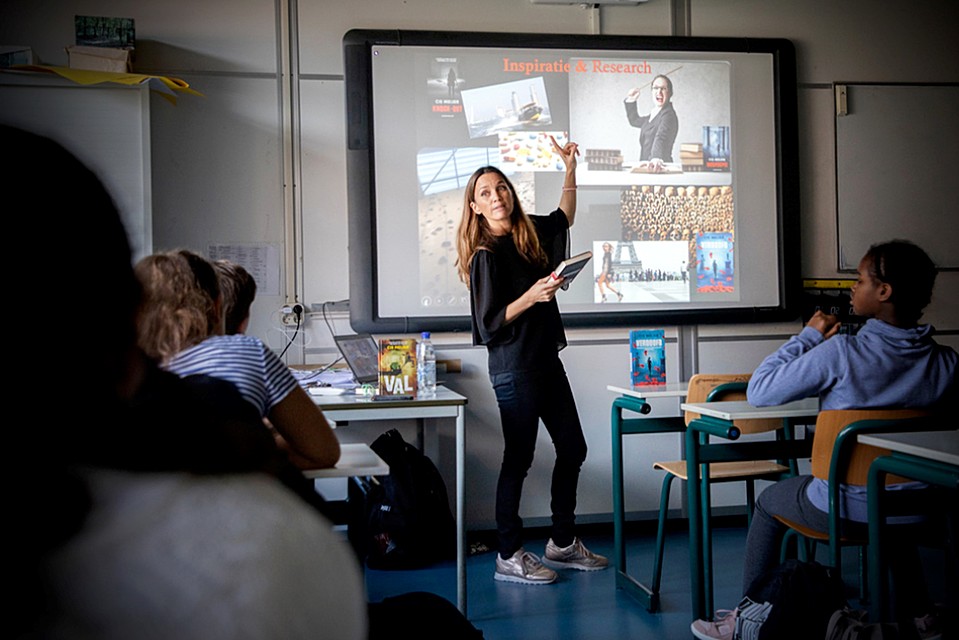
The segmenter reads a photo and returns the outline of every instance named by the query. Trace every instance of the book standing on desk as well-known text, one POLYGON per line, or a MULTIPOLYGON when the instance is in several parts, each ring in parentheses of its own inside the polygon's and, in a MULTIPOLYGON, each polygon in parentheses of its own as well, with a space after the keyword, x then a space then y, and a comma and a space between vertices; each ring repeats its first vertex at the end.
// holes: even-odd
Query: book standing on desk
POLYGON ((380 395, 411 395, 415 397, 417 390, 416 339, 381 339, 379 343, 378 376, 378 390, 380 395))
POLYGON ((634 330, 630 332, 631 381, 634 386, 641 385, 666 385, 665 346, 664 330, 634 330))

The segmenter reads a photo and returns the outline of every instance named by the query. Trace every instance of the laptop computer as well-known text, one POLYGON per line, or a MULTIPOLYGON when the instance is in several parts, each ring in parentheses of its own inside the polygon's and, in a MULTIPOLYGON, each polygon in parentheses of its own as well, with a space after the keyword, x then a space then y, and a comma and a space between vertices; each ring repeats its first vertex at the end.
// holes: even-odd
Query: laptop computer
POLYGON ((360 385, 369 384, 376 385, 378 381, 378 346, 371 334, 356 334, 334 336, 334 340, 345 361, 353 373, 356 382, 360 385))

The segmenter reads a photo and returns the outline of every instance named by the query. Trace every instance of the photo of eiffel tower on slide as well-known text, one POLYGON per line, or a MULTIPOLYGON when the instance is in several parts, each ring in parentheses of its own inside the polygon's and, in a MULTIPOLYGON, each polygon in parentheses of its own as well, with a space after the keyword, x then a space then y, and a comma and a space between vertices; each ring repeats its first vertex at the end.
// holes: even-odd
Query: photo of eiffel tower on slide
POLYGON ((594 240, 592 249, 594 255, 593 266, 595 283, 593 301, 600 304, 686 302, 690 299, 689 284, 687 275, 688 243, 683 241, 644 241, 594 240))

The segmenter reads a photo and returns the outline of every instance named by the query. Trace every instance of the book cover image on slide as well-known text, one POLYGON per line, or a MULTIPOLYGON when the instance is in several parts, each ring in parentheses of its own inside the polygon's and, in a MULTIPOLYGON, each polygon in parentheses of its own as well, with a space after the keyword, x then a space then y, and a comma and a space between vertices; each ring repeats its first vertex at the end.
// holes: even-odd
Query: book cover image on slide
POLYGON ((416 395, 417 391, 416 344, 416 339, 380 339, 379 344, 378 371, 378 394, 383 395, 416 395))
POLYGON ((697 291, 701 293, 731 293, 735 291, 734 280, 734 262, 733 239, 732 234, 728 232, 707 232, 699 235, 696 244, 696 283, 697 291))
POLYGON ((664 330, 658 329, 632 330, 630 334, 631 380, 632 386, 666 385, 666 362, 664 330))
POLYGON ((703 152, 705 163, 705 171, 712 171, 727 172, 731 170, 730 163, 730 126, 703 126, 703 152))

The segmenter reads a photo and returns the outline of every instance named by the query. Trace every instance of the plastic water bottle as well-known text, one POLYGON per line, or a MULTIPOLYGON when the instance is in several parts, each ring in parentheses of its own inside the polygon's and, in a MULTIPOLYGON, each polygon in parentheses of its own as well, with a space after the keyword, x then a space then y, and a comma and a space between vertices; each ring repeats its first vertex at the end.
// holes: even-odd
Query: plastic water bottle
POLYGON ((435 350, 430 338, 430 332, 423 331, 421 335, 421 339, 417 344, 417 385, 418 395, 422 397, 431 397, 435 396, 436 390, 436 359, 435 350))

